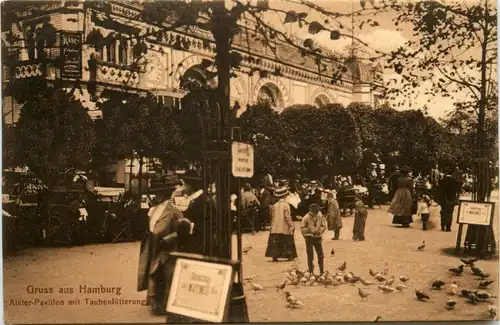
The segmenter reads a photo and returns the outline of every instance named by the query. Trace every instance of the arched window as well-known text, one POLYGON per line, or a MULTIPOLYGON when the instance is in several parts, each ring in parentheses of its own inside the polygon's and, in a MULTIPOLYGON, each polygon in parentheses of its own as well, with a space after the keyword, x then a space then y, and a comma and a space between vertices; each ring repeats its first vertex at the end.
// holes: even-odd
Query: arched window
POLYGON ((268 103, 271 107, 275 109, 280 110, 284 108, 284 102, 282 93, 276 85, 272 83, 265 83, 260 89, 257 96, 257 102, 264 103, 268 103))
POLYGON ((115 58, 116 53, 115 48, 115 42, 110 42, 106 45, 107 51, 107 62, 116 62, 116 56, 115 58))
POLYGON ((322 95, 317 96, 314 101, 313 105, 317 107, 322 107, 326 105, 330 104, 330 102, 329 98, 325 95, 321 94, 322 95))
POLYGON ((128 60, 127 55, 128 51, 127 44, 123 41, 121 41, 119 47, 118 59, 120 64, 125 65, 127 65, 128 64, 128 60))
POLYGON ((27 33, 26 42, 27 49, 28 55, 28 57, 31 61, 31 59, 35 59, 35 36, 33 30, 30 29, 27 33))
POLYGON ((208 83, 205 75, 201 67, 197 66, 194 66, 186 70, 180 81, 180 86, 182 89, 189 90, 206 87, 208 83))

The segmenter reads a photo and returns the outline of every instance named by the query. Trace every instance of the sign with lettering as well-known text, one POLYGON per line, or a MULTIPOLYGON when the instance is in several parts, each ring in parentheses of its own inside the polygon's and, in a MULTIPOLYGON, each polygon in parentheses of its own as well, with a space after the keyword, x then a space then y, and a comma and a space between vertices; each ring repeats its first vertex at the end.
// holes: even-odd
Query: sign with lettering
POLYGON ((227 265, 187 259, 183 258, 178 258, 175 265, 174 274, 169 295, 167 307, 167 312, 184 316, 208 322, 220 323, 224 321, 227 309, 226 307, 229 297, 230 290, 233 279, 233 269, 231 265, 227 265))
POLYGON ((460 201, 458 214, 458 218, 457 223, 461 224, 465 224, 482 225, 487 226, 491 224, 492 217, 493 211, 493 203, 489 202, 460 201))
POLYGON ((253 177, 254 171, 254 151, 251 145, 239 142, 232 142, 232 173, 234 177, 250 178, 253 177))
POLYGON ((82 79, 82 35, 79 33, 63 32, 61 35, 61 52, 62 62, 61 73, 61 77, 65 78, 78 79, 82 79))

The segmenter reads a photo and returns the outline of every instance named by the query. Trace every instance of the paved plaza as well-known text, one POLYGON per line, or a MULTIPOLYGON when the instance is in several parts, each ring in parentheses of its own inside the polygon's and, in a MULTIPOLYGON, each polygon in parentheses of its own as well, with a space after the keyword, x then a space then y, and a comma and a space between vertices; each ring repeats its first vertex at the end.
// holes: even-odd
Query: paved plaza
MULTIPOLYGON (((447 269, 460 265, 458 258, 444 254, 442 249, 455 247, 457 226, 453 226, 453 232, 441 232, 439 226, 438 208, 433 208, 431 222, 436 226, 427 232, 421 231, 421 221, 416 219, 411 228, 404 229, 391 225, 391 217, 386 213, 387 206, 369 211, 366 229, 366 242, 355 242, 351 241, 353 217, 343 218, 344 227, 339 241, 331 241, 331 230, 324 235, 325 268, 333 272, 343 261, 347 261, 347 270, 365 278, 370 278, 368 270, 382 271, 386 262, 389 268, 389 275, 397 277, 404 275, 410 277, 409 288, 400 293, 385 294, 377 290, 375 285, 363 288, 372 295, 362 303, 357 291, 361 284, 352 285, 344 284, 337 287, 309 286, 300 286, 288 288, 291 293, 306 304, 302 309, 288 309, 283 294, 277 292, 275 286, 285 279, 285 270, 297 262, 301 271, 306 269, 305 243, 299 232, 297 222, 295 236, 299 257, 295 262, 273 262, 264 256, 269 232, 243 235, 243 245, 253 247, 244 258, 244 276, 257 276, 255 282, 265 289, 254 294, 247 284, 246 291, 250 322, 329 321, 371 321, 377 316, 386 321, 405 320, 468 320, 489 319, 488 304, 468 305, 463 298, 456 297, 457 305, 455 310, 445 310, 446 292, 430 291, 430 283, 439 279, 448 282, 456 280, 459 288, 477 288, 477 280, 467 268, 462 277, 451 276, 447 269), (432 298, 427 302, 416 301, 414 289, 424 289, 432 298), (418 251, 417 247, 424 239, 427 245, 424 251, 418 251), (335 256, 330 255, 331 248, 335 248, 335 256)), ((165 318, 150 316, 147 307, 136 304, 145 299, 145 292, 136 292, 136 283, 139 242, 129 243, 96 245, 68 248, 42 248, 28 249, 17 255, 4 259, 4 297, 5 305, 4 318, 6 323, 163 323, 165 318), (101 287, 121 287, 121 295, 117 296, 116 292, 99 294, 80 293, 80 286, 101 287), (89 305, 93 298, 130 300, 129 304, 89 305), (27 306, 22 303, 34 299, 45 302, 45 306, 27 306), (72 288, 74 293, 59 293, 61 287, 67 292, 72 288), (53 288, 54 293, 43 293, 44 289, 53 288), (80 304, 69 305, 70 300, 75 302, 79 300, 80 304), (64 301, 64 305, 56 305, 58 301, 64 301)), ((498 260, 478 261, 477 266, 496 280, 498 276, 498 260)), ((488 292, 498 296, 498 285, 495 281, 488 292)), ((498 229, 498 212, 495 216, 495 230, 498 229)))

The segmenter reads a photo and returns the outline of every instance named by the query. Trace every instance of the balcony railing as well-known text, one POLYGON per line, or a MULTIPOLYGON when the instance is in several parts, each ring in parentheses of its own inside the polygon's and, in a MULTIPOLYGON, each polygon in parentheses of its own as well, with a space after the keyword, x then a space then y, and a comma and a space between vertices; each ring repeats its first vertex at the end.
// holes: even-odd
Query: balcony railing
POLYGON ((99 82, 129 87, 137 87, 139 83, 139 73, 130 67, 122 66, 109 62, 98 60, 94 60, 90 68, 91 74, 90 79, 94 81, 99 82))

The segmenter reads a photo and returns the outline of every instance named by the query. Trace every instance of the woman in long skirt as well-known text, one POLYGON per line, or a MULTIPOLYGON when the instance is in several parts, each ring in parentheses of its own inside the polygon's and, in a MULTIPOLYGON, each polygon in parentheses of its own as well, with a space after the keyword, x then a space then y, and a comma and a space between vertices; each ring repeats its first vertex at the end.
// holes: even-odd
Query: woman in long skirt
POLYGON ((398 179, 397 184, 397 189, 391 202, 388 212, 394 215, 392 223, 395 224, 401 224, 404 228, 408 227, 413 221, 412 217, 413 213, 413 207, 414 189, 413 180, 408 176, 409 174, 407 169, 401 170, 401 175, 398 179))
POLYGON ((283 187, 275 190, 274 196, 279 200, 271 206, 270 211, 271 217, 272 219, 269 239, 265 256, 268 257, 272 257, 273 261, 278 261, 279 258, 285 258, 290 261, 297 258, 297 252, 294 240, 294 232, 295 228, 291 216, 291 209, 289 204, 284 200, 289 193, 287 187, 283 187))

